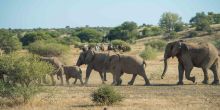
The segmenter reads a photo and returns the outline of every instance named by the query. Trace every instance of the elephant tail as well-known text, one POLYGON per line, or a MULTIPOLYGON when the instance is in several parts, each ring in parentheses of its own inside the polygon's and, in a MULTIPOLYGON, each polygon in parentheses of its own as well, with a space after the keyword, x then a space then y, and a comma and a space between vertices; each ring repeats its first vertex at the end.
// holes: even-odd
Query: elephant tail
POLYGON ((146 68, 147 65, 144 59, 143 61, 143 66, 146 68))

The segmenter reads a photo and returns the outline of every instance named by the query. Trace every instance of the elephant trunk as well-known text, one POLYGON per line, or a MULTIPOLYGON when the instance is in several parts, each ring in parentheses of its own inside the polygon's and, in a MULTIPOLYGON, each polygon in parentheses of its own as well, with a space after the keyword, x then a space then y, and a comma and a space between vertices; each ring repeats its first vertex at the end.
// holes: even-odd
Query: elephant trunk
POLYGON ((165 58, 164 61, 164 68, 163 72, 161 76, 161 78, 162 80, 167 70, 167 58, 165 58))

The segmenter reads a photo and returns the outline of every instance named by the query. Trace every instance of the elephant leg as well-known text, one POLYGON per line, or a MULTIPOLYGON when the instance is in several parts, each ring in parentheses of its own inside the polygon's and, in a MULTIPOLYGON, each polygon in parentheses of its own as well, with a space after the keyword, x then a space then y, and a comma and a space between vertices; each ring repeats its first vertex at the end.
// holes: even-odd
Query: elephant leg
POLYGON ((104 79, 102 72, 99 72, 100 77, 102 81, 102 84, 105 84, 104 79))
POLYGON ((204 76, 204 80, 201 82, 204 84, 208 84, 208 73, 206 68, 201 69, 203 70, 204 76))
POLYGON ((177 85, 183 85, 183 80, 184 68, 182 64, 180 62, 178 65, 179 78, 179 82, 178 80, 177 85))
POLYGON ((107 81, 106 72, 102 73, 104 74, 104 81, 107 81))
POLYGON ((67 74, 66 77, 66 82, 68 86, 69 84, 69 80, 70 78, 67 74))
POLYGON ((215 84, 219 84, 218 71, 218 60, 216 60, 216 62, 212 65, 210 69, 212 70, 214 77, 214 81, 212 82, 213 86, 215 84))
POLYGON ((76 84, 78 78, 75 78, 74 84, 76 84))
POLYGON ((122 80, 120 80, 121 72, 119 68, 116 68, 115 73, 115 79, 116 85, 120 85, 122 80))
POLYGON ((89 67, 87 67, 86 71, 86 75, 85 86, 88 82, 89 78, 92 71, 93 70, 89 67))
POLYGON ((116 83, 116 76, 114 72, 112 73, 113 77, 113 81, 111 85, 115 85, 116 83))
POLYGON ((186 79, 187 79, 193 82, 194 84, 195 82, 195 76, 191 77, 190 78, 190 74, 193 68, 186 68, 185 71, 185 75, 186 79))
POLYGON ((133 74, 132 78, 128 83, 128 85, 133 85, 134 82, 137 75, 138 74, 133 74))
POLYGON ((84 84, 82 78, 83 77, 78 78, 80 79, 81 85, 83 85, 84 84))
POLYGON ((56 83, 54 79, 54 75, 52 74, 50 74, 50 75, 52 82, 53 87, 56 83))
POLYGON ((145 81, 145 85, 150 85, 150 82, 146 75, 145 71, 143 74, 138 74, 143 77, 145 81))
POLYGON ((61 85, 63 85, 63 77, 61 73, 59 76, 61 80, 61 85))

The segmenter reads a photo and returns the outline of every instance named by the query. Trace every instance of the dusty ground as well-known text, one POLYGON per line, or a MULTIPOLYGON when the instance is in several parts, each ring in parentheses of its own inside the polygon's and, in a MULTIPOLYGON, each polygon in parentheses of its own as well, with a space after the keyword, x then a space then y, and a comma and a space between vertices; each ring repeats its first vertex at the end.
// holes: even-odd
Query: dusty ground
MULTIPOLYGON (((155 61, 147 61, 147 67, 146 69, 147 75, 150 80, 152 86, 141 86, 145 83, 142 77, 138 76, 133 86, 128 86, 127 83, 131 78, 131 75, 124 74, 122 77, 123 81, 122 86, 115 87, 125 98, 122 102, 117 104, 113 106, 97 106, 90 100, 90 96, 91 92, 101 85, 101 80, 97 72, 93 71, 90 78, 88 86, 80 86, 80 82, 77 82, 77 85, 66 86, 44 86, 45 91, 33 98, 28 104, 16 106, 11 107, 5 106, 0 107, 1 110, 52 110, 101 110, 105 108, 105 107, 109 110, 147 110, 145 109, 154 110, 162 109, 165 110, 172 110, 181 109, 186 110, 190 109, 197 110, 210 109, 215 110, 219 110, 220 106, 220 86, 206 85, 200 84, 203 79, 203 74, 201 69, 194 68, 191 74, 196 76, 197 85, 189 81, 184 80, 185 85, 181 86, 175 85, 178 79, 177 72, 177 63, 176 59, 170 59, 167 73, 164 79, 160 79, 160 76, 163 70, 163 62, 158 61, 162 58, 162 52, 155 61)), ((72 53, 61 59, 69 65, 75 64, 78 57, 79 50, 73 49, 72 53)), ((144 48, 143 43, 138 43, 133 46, 133 51, 126 53, 132 55, 137 55, 144 48)), ((107 84, 110 84, 112 80, 112 75, 108 73, 107 77, 108 79, 107 84)), ((213 79, 212 74, 209 70, 209 75, 210 79, 209 84, 213 79)), ((83 73, 84 78, 85 76, 85 70, 86 66, 82 66, 83 73)), ((56 82, 59 84, 59 81, 56 82)))

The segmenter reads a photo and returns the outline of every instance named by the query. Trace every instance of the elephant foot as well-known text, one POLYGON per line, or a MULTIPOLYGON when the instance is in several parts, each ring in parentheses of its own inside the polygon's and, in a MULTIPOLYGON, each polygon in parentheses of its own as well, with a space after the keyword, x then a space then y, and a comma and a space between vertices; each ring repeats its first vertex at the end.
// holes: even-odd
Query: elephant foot
POLYGON ((176 84, 178 85, 182 85, 185 84, 181 81, 180 81, 176 84))
POLYGON ((145 83, 144 87, 145 86, 150 86, 150 83, 145 83))
POLYGON ((117 82, 117 86, 121 85, 122 84, 122 80, 121 79, 117 82))
POLYGON ((112 82, 111 85, 115 86, 116 84, 116 82, 112 82))
POLYGON ((203 80, 202 83, 204 84, 208 84, 208 80, 203 80))
POLYGON ((212 85, 218 85, 219 84, 219 80, 214 80, 212 83, 212 85))
POLYGON ((131 82, 128 82, 128 85, 133 85, 133 82, 129 81, 131 82))

